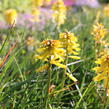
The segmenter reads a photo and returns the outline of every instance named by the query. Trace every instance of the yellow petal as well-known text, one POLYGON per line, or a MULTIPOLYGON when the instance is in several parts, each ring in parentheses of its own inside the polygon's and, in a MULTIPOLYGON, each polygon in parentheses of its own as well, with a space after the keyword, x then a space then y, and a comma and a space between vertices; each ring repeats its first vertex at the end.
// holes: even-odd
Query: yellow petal
POLYGON ((80 57, 76 56, 68 56, 69 58, 76 59, 80 59, 80 57))
POLYGON ((66 68, 66 66, 55 61, 51 61, 50 63, 55 65, 61 68, 67 69, 66 68))
POLYGON ((95 81, 100 81, 106 78, 105 77, 105 76, 101 74, 98 75, 92 79, 95 81))
POLYGON ((101 60, 99 59, 96 61, 94 62, 97 64, 101 64, 101 60))
POLYGON ((72 81, 77 82, 77 80, 72 74, 66 73, 66 74, 72 81))
POLYGON ((97 73, 99 73, 103 71, 104 70, 100 67, 95 67, 91 69, 93 70, 97 73))

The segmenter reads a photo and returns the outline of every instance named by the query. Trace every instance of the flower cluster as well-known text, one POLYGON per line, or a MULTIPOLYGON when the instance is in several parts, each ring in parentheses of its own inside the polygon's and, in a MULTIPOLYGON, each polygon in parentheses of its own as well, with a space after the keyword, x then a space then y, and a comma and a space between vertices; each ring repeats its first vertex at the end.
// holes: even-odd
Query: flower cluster
POLYGON ((66 68, 66 65, 61 64, 65 61, 67 55, 69 57, 67 58, 80 59, 77 55, 78 55, 78 51, 80 51, 79 44, 77 42, 77 38, 73 35, 75 34, 68 32, 64 32, 66 33, 60 33, 60 37, 59 40, 46 40, 42 42, 41 43, 40 47, 35 51, 37 51, 37 55, 35 57, 36 59, 40 59, 44 61, 49 61, 51 65, 52 64, 53 64, 61 68, 66 68))
MULTIPOLYGON (((107 33, 107 31, 102 24, 96 23, 98 24, 93 26, 93 30, 92 34, 96 37, 94 38, 96 42, 99 42, 98 46, 95 47, 96 50, 97 48, 97 55, 96 53, 97 57, 96 55, 97 58, 95 62, 97 66, 92 69, 96 72, 97 76, 96 76, 92 79, 96 82, 103 80, 104 87, 107 91, 109 89, 109 84, 108 86, 109 80, 109 52, 108 43, 106 43, 106 40, 104 38, 107 33)), ((109 92, 105 92, 107 93, 109 92)))
POLYGON ((101 42, 103 38, 104 38, 107 33, 107 31, 104 27, 103 24, 99 23, 95 24, 97 25, 93 25, 93 29, 91 34, 94 36, 94 40, 97 41, 101 42))
POLYGON ((109 54, 105 53, 105 54, 96 60, 95 62, 97 65, 98 66, 92 69, 95 70, 95 71, 97 75, 98 76, 94 77, 94 81, 99 81, 104 80, 104 88, 109 88, 108 86, 109 80, 109 54))
POLYGON ((109 4, 105 6, 104 9, 104 16, 109 16, 109 4))
POLYGON ((46 40, 42 42, 41 43, 40 48, 39 48, 36 50, 38 54, 38 55, 35 56, 36 59, 40 59, 45 61, 49 61, 51 65, 52 64, 53 64, 62 68, 63 68, 67 67, 63 65, 60 63, 64 62, 64 60, 65 50, 59 47, 62 47, 60 45, 60 41, 58 40, 46 40))
POLYGON ((77 56, 75 55, 78 55, 79 50, 80 52, 79 44, 76 42, 78 42, 77 37, 75 37, 73 33, 69 32, 63 32, 65 33, 60 33, 60 40, 62 44, 62 46, 66 51, 67 55, 69 55, 69 58, 77 59, 81 59, 77 56), (72 57, 72 55, 73 55, 73 56, 72 57))
POLYGON ((39 21, 40 13, 40 8, 43 4, 43 0, 32 0, 32 7, 31 14, 33 17, 31 20, 34 22, 39 22, 40 20, 39 21))
POLYGON ((5 18, 6 22, 10 25, 15 26, 17 18, 17 14, 16 10, 12 9, 9 9, 5 11, 5 18))
POLYGON ((66 8, 64 4, 63 0, 59 0, 53 4, 52 9, 54 11, 53 15, 53 19, 57 24, 59 27, 62 23, 63 25, 66 18, 66 8))
POLYGON ((40 11, 37 7, 37 10, 36 8, 32 8, 31 13, 32 16, 31 21, 34 22, 39 22, 40 20, 39 15, 40 17, 40 11))
POLYGON ((32 0, 32 5, 35 7, 39 7, 43 5, 43 0, 32 0))

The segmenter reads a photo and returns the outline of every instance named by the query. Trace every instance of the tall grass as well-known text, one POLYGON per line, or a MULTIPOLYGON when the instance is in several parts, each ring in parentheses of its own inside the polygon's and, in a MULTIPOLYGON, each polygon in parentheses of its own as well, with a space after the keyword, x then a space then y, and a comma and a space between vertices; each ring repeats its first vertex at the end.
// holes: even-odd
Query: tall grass
MULTIPOLYGON (((0 57, 5 62, 1 64, 0 69, 0 109, 44 109, 45 107, 44 102, 47 96, 47 101, 48 105, 45 109, 100 109, 103 104, 102 103, 102 99, 100 94, 96 87, 96 85, 92 80, 95 74, 91 69, 96 65, 94 64, 95 58, 95 52, 93 36, 90 33, 96 17, 96 10, 91 9, 87 8, 82 8, 82 11, 80 11, 75 13, 71 11, 64 25, 61 26, 60 31, 60 32, 55 28, 54 29, 53 24, 48 24, 44 30, 42 31, 35 31, 25 28, 18 28, 16 27, 11 30, 9 29, 4 29, 0 30, 0 57), (59 35, 59 33, 65 31, 66 28, 67 30, 75 33, 79 41, 80 46, 81 50, 80 54, 81 60, 72 63, 72 60, 68 60, 68 68, 67 72, 72 73, 74 77, 76 77, 78 81, 79 82, 75 83, 70 79, 66 76, 64 78, 64 85, 62 88, 62 75, 64 71, 63 69, 58 69, 57 67, 53 66, 52 65, 51 78, 51 85, 56 85, 54 89, 50 94, 46 96, 46 92, 48 75, 48 71, 46 70, 42 72, 37 72, 36 70, 44 64, 42 61, 38 60, 35 61, 33 57, 36 53, 35 51, 36 49, 39 45, 32 47, 29 48, 25 43, 25 42, 29 36, 32 36, 35 40, 40 42, 45 39, 58 39, 59 35)), ((100 21, 103 22, 106 27, 109 27, 108 21, 109 21, 108 19, 100 17, 100 21)), ((108 105, 109 97, 108 99, 107 104, 105 109, 109 109, 108 105)), ((3 5, 7 7, 5 3, 8 2, 5 0, 1 2, 5 2, 3 5)), ((13 2, 12 4, 10 3, 11 5, 9 6, 13 6, 13 2)), ((15 2, 19 2, 17 1, 15 0, 15 2)), ((101 88, 101 92, 102 94, 102 90, 101 88)))

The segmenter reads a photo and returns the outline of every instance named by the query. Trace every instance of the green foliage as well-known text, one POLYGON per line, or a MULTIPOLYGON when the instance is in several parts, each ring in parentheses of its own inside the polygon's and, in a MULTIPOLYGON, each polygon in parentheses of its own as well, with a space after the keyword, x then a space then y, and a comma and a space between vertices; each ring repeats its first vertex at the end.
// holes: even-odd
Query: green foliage
POLYGON ((100 2, 105 3, 109 3, 109 0, 99 0, 100 2))
MULTIPOLYGON (((28 36, 32 36, 36 41, 41 41, 45 39, 58 39, 59 35, 59 30, 55 29, 52 24, 50 24, 46 26, 46 28, 42 31, 34 31, 30 29, 24 28, 16 28, 4 30, 0 30, 1 43, 0 44, 0 56, 2 59, 6 58, 6 54, 9 53, 10 48, 12 48, 12 45, 16 44, 17 45, 13 48, 5 62, 1 67, 0 70, 0 109, 44 109, 44 103, 47 84, 48 75, 48 71, 40 72, 36 72, 37 69, 44 64, 44 63, 38 60, 34 60, 33 58, 35 54, 35 50, 39 45, 36 46, 32 48, 29 48, 25 43, 26 39, 27 41, 28 36)), ((78 78, 78 83, 76 84, 71 80, 67 77, 65 75, 65 85, 63 89, 62 86, 62 75, 64 71, 63 69, 57 69, 57 67, 53 66, 52 67, 51 78, 52 76, 51 83, 51 84, 55 85, 55 89, 50 94, 47 102, 49 103, 48 109, 100 109, 102 105, 101 103, 101 99, 96 89, 96 85, 92 80, 95 74, 90 70, 94 67, 95 53, 93 37, 90 33, 96 17, 95 10, 87 8, 83 8, 83 11, 75 13, 71 11, 64 25, 61 26, 60 30, 62 33, 66 29, 70 31, 75 33, 77 36, 80 44, 81 50, 80 54, 81 58, 81 61, 76 63, 76 64, 69 66, 69 68, 74 77, 78 78), (76 24, 75 20, 77 20, 76 24)), ((28 0, 1 0, 0 3, 0 10, 4 11, 2 10, 12 7, 12 8, 16 8, 21 11, 23 11, 29 2, 28 0)), ((108 19, 105 19, 101 18, 100 21, 103 22, 108 28, 108 19)), ((72 63, 72 60, 69 60, 68 63, 72 63)), ((107 108, 108 106, 109 102, 108 104, 107 102, 107 108)))

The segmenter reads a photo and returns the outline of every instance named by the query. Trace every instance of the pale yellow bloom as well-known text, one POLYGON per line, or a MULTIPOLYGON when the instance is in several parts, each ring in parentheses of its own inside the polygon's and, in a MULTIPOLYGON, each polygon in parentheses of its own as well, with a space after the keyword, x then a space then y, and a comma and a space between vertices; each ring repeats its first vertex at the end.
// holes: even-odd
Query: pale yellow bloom
POLYGON ((54 11, 53 15, 53 19, 58 26, 61 26, 59 25, 64 24, 66 17, 66 8, 64 4, 63 0, 59 0, 55 3, 54 4, 52 7, 53 12, 54 11))
POLYGON ((60 47, 60 41, 56 40, 46 40, 42 42, 40 46, 36 51, 37 51, 37 56, 36 54, 35 59, 41 59, 43 61, 49 61, 51 65, 52 64, 53 64, 62 68, 66 68, 66 66, 61 63, 65 61, 64 60, 65 50, 61 48, 60 47))
POLYGON ((43 0, 32 0, 32 3, 33 7, 39 7, 43 5, 43 0))
POLYGON ((104 82, 104 88, 109 88, 108 84, 109 86, 108 82, 109 84, 109 54, 106 54, 105 52, 105 54, 96 60, 95 62, 97 65, 98 66, 92 69, 97 73, 97 77, 96 75, 93 79, 95 81, 99 81, 103 80, 104 82))
POLYGON ((104 9, 104 16, 109 16, 109 4, 105 6, 104 9))
POLYGON ((40 18, 40 9, 38 8, 32 8, 31 14, 33 17, 31 20, 34 22, 39 22, 40 20, 39 16, 40 18))
POLYGON ((50 2, 52 0, 45 0, 46 2, 50 2))
POLYGON ((100 41, 104 38, 107 33, 107 31, 104 27, 103 24, 99 23, 95 24, 97 25, 93 25, 93 28, 91 33, 94 37, 95 42, 96 41, 100 41))
POLYGON ((44 0, 43 4, 45 5, 49 5, 51 2, 51 0, 44 0))
POLYGON ((17 14, 16 10, 12 9, 9 9, 5 11, 5 18, 6 22, 10 25, 13 25, 13 27, 16 23, 17 18, 17 14))
POLYGON ((60 33, 59 38, 60 36, 60 41, 62 45, 62 46, 66 51, 67 54, 69 58, 77 59, 81 59, 76 55, 78 55, 80 50, 77 38, 78 37, 74 36, 74 34, 70 32, 63 32, 65 33, 60 33))

